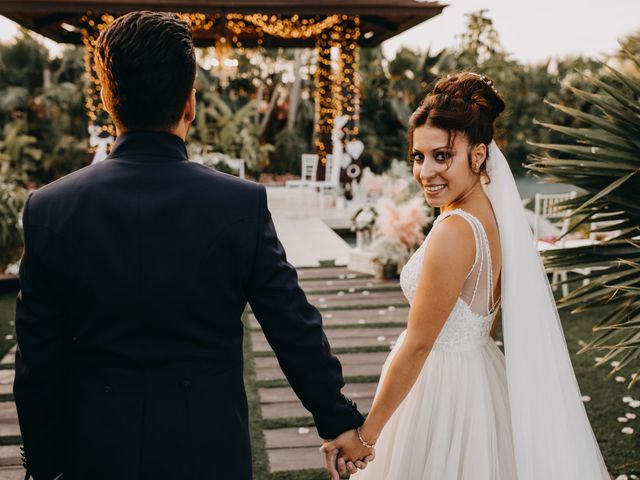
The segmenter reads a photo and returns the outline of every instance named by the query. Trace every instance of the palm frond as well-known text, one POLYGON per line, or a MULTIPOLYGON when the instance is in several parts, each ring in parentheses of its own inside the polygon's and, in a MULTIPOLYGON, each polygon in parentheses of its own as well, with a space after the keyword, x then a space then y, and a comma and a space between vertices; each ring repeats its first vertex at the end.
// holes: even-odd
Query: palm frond
MULTIPOLYGON (((526 168, 552 181, 575 185, 587 192, 561 203, 569 218, 568 234, 584 227, 591 233, 609 233, 610 237, 591 245, 543 251, 542 256, 547 271, 579 271, 578 275, 553 284, 578 283, 568 294, 557 301, 558 308, 568 310, 575 315, 601 308, 605 313, 593 327, 594 336, 578 353, 596 350, 605 352, 597 365, 604 365, 614 358, 618 359, 610 375, 627 367, 637 371, 628 384, 629 388, 640 380, 640 174, 640 83, 635 76, 621 72, 603 63, 601 71, 584 76, 593 87, 592 91, 569 87, 581 108, 544 101, 548 105, 573 119, 573 124, 563 125, 534 121, 538 125, 562 135, 566 143, 526 142, 544 153, 530 155, 530 164, 526 168)), ((626 51, 627 55, 640 73, 640 60, 626 51)))

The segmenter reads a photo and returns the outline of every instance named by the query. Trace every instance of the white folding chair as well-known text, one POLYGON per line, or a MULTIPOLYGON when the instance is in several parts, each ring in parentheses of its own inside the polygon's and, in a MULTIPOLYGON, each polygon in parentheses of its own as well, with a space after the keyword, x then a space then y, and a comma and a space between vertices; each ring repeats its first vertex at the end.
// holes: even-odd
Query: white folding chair
POLYGON ((302 190, 302 188, 309 186, 309 182, 314 181, 316 177, 317 168, 319 160, 319 154, 307 154, 301 154, 301 178, 298 180, 289 180, 285 182, 285 188, 298 187, 302 190))
POLYGON ((333 154, 328 154, 326 158, 325 171, 325 180, 315 181, 308 183, 312 187, 317 188, 320 196, 320 206, 324 209, 325 191, 330 191, 335 196, 340 186, 341 160, 340 158, 334 158, 333 154))
MULTIPOLYGON (((558 237, 566 233, 569 230, 571 210, 557 205, 560 202, 575 198, 577 194, 576 190, 568 193, 559 193, 547 194, 535 193, 534 225, 533 232, 534 243, 539 251, 550 249, 565 248, 589 245, 595 243, 594 239, 588 238, 567 238, 566 236, 556 242, 548 242, 541 240, 541 236, 542 225, 545 220, 563 219, 554 236, 558 237)), ((552 273, 552 284, 559 279, 563 281, 567 280, 567 271, 556 271, 552 273)), ((569 294, 569 287, 567 283, 563 283, 562 288, 563 297, 569 294)), ((577 273, 584 274, 589 273, 590 269, 584 268, 578 269, 571 269, 577 273)), ((587 278, 583 283, 587 284, 587 278)))

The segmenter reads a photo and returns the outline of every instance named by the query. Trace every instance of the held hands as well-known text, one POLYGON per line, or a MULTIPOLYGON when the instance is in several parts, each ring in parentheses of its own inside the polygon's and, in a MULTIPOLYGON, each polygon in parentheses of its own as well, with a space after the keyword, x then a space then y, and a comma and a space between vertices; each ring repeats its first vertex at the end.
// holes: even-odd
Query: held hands
POLYGON ((355 474, 357 470, 366 468, 368 462, 373 461, 375 456, 375 452, 374 448, 367 448, 361 443, 356 430, 350 430, 343 433, 335 439, 324 442, 320 449, 325 454, 326 466, 332 480, 339 480, 340 476, 348 473, 355 474))

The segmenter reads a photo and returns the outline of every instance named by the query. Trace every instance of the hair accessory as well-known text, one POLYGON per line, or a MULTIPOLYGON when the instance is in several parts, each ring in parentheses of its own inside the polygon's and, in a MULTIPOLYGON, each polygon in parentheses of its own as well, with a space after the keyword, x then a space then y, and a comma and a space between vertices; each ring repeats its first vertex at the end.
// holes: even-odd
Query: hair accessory
POLYGON ((498 95, 498 92, 494 86, 493 81, 489 79, 484 75, 479 74, 474 72, 468 72, 475 76, 479 78, 492 89, 495 94, 498 95))

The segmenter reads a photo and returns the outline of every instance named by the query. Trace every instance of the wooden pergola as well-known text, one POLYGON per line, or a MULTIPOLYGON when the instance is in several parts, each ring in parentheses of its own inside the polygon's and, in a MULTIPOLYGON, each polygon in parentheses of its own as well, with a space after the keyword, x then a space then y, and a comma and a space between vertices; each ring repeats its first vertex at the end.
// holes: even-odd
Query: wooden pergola
MULTIPOLYGON (((358 53, 360 47, 374 46, 441 13, 446 6, 435 1, 399 0, 100 0, 0 0, 0 14, 31 30, 60 43, 83 44, 87 47, 87 69, 92 76, 91 64, 93 44, 100 30, 117 16, 137 10, 171 11, 180 13, 191 22, 196 46, 209 47, 226 41, 235 47, 292 48, 317 48, 316 90, 316 147, 324 165, 327 154, 331 152, 331 135, 334 119, 341 115, 349 118, 343 128, 345 142, 354 139, 358 132, 359 104, 358 53), (338 47, 340 54, 336 75, 331 55, 331 47, 338 47)), ((97 79, 92 77, 93 84, 87 93, 88 114, 93 122, 99 123, 102 117, 97 79)))

